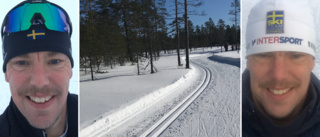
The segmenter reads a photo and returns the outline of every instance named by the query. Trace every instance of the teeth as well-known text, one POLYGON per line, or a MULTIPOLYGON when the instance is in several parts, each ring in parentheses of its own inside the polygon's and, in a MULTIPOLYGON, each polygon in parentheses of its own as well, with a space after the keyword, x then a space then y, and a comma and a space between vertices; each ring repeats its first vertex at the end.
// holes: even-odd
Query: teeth
POLYGON ((277 95, 281 95, 287 93, 289 91, 289 87, 288 89, 277 90, 271 89, 270 90, 273 94, 277 95))
POLYGON ((42 103, 46 102, 50 100, 52 96, 43 97, 39 98, 40 97, 35 97, 29 96, 31 100, 35 102, 36 103, 42 103))

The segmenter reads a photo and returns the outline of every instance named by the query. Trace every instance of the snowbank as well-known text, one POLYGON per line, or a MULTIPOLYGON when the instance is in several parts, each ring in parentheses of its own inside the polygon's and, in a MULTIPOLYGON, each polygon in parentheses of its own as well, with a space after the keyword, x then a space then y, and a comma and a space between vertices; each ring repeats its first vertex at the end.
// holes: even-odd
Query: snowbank
POLYGON ((100 119, 96 121, 91 125, 85 128, 80 131, 81 136, 88 136, 92 135, 94 136, 93 132, 97 131, 106 130, 110 130, 117 127, 118 126, 122 123, 131 118, 135 115, 156 103, 167 96, 170 95, 171 91, 172 91, 182 85, 187 81, 192 78, 196 74, 194 69, 191 69, 188 73, 179 79, 179 80, 172 84, 153 92, 152 93, 147 95, 140 99, 136 102, 130 105, 119 111, 107 116, 100 119))

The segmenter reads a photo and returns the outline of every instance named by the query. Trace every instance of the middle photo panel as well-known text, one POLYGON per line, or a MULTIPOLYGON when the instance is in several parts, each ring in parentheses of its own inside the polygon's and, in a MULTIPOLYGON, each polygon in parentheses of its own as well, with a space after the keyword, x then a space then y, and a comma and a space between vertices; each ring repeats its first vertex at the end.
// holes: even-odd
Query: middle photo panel
POLYGON ((130 0, 110 1, 80 1, 80 8, 80 131, 79 135, 83 137, 98 136, 164 136, 240 136, 240 26, 240 0, 226 1, 195 0, 191 1, 181 0, 170 1, 160 0, 134 1, 130 0))

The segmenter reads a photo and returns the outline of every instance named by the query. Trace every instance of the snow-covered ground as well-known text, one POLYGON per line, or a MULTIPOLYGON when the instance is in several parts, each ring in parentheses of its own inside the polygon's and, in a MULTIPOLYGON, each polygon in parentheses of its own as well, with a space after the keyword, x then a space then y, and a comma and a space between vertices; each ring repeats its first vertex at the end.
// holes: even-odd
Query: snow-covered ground
MULTIPOLYGON (((210 83, 206 89, 198 98, 194 103, 190 105, 188 109, 174 122, 171 125, 160 137, 175 136, 191 136, 224 137, 228 136, 233 137, 240 137, 240 84, 240 70, 239 66, 240 65, 239 54, 233 51, 234 52, 228 52, 213 54, 228 57, 237 57, 238 61, 237 62, 239 65, 234 66, 228 64, 217 62, 212 61, 210 57, 208 58, 196 58, 192 61, 202 64, 206 64, 211 70, 213 74, 212 77, 213 77, 210 83)), ((227 62, 230 60, 226 59, 225 61, 227 62)))
POLYGON ((240 50, 238 54, 238 51, 229 51, 227 52, 220 52, 213 54, 215 55, 223 57, 227 57, 237 59, 241 58, 240 57, 240 50))
MULTIPOLYGON (((105 116, 122 109, 143 97, 161 88, 171 84, 175 82, 189 71, 191 71, 182 68, 178 68, 176 56, 169 56, 165 57, 161 57, 159 61, 156 61, 154 65, 158 69, 158 73, 150 74, 149 67, 145 74, 138 76, 136 66, 123 66, 121 67, 117 66, 114 70, 106 69, 110 73, 100 74, 95 74, 95 78, 101 78, 100 80, 92 81, 86 81, 80 83, 80 104, 81 102, 80 111, 81 115, 80 117, 81 129, 89 125, 95 120, 101 116, 105 116)), ((84 72, 80 72, 81 80, 90 78, 90 75, 84 75, 83 76, 84 72)))
MULTIPOLYGON (((94 135, 89 133, 97 128, 103 127, 107 130, 112 130, 106 135, 111 136, 131 136, 138 135, 160 117, 181 100, 193 89, 197 86, 203 75, 200 69, 195 66, 191 66, 191 70, 177 67, 177 58, 175 54, 166 55, 162 54, 160 59, 154 63, 158 71, 156 74, 149 74, 148 69, 142 76, 137 76, 136 66, 118 66, 114 69, 104 68, 110 73, 100 74, 95 74, 97 81, 89 81, 91 75, 80 72, 81 77, 80 108, 81 113, 80 118, 80 136, 94 135), (118 122, 125 123, 119 128, 113 126, 119 126, 118 122), (128 118, 135 119, 130 121, 128 118)), ((228 135, 239 136, 240 132, 239 126, 240 124, 240 90, 239 85, 240 71, 239 67, 223 63, 214 62, 209 58, 214 54, 221 57, 235 58, 238 59, 238 65, 240 56, 236 51, 217 53, 221 50, 218 48, 203 50, 201 49, 192 51, 190 57, 192 61, 200 62, 209 66, 213 72, 213 81, 205 93, 197 102, 198 106, 205 106, 200 109, 194 110, 194 113, 208 115, 201 119, 209 122, 204 125, 211 131, 210 127, 219 127, 217 126, 210 126, 209 121, 216 122, 220 128, 224 128, 233 131, 231 132, 227 131, 228 135), (215 109, 210 111, 204 111, 214 108, 212 102, 217 103, 215 109), (210 118, 211 114, 215 114, 213 119, 210 118), (220 110, 219 115, 215 110, 220 110), (231 83, 238 83, 231 86, 231 83)), ((227 135, 221 133, 213 135, 227 135)), ((180 131, 186 131, 183 127, 180 131)), ((188 120, 188 117, 183 118, 188 120)), ((184 65, 184 58, 182 60, 184 65)))

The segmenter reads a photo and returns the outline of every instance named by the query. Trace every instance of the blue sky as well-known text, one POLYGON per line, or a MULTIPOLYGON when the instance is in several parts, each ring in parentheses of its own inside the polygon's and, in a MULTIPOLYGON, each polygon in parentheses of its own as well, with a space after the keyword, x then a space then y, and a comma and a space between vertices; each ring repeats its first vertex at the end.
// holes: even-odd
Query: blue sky
MULTIPOLYGON (((231 4, 233 0, 202 0, 203 4, 195 10, 199 13, 200 13, 203 11, 208 15, 204 16, 189 16, 190 20, 193 22, 194 26, 198 25, 200 26, 210 19, 210 17, 212 18, 215 24, 216 25, 219 19, 220 19, 224 20, 226 25, 231 25, 234 23, 229 19, 233 17, 227 13, 232 9, 231 4)), ((174 0, 166 0, 166 7, 168 12, 174 17, 175 12, 174 11, 174 0)), ((184 4, 184 0, 178 0, 178 2, 183 2, 184 4)), ((171 20, 169 21, 167 21, 167 23, 171 23, 173 21, 171 20)), ((191 9, 190 5, 187 9, 191 9)), ((187 0, 191 2, 193 0, 187 0)), ((183 11, 184 11, 184 9, 180 9, 183 11)), ((182 16, 182 13, 181 15, 178 16, 182 16)))

